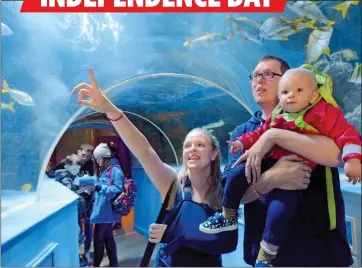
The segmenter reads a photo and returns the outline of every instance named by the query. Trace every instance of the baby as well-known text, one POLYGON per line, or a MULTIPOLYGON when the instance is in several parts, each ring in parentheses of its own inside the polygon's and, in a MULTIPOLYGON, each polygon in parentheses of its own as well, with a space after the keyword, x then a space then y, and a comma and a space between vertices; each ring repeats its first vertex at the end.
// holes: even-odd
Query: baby
POLYGON ((57 170, 55 173, 55 177, 56 181, 58 181, 69 189, 73 191, 74 191, 78 190, 78 186, 74 185, 74 181, 78 174, 80 170, 80 159, 76 154, 72 154, 72 155, 67 156, 64 162, 64 169, 57 170))
MULTIPOLYGON (((339 148, 343 151, 342 158, 345 163, 344 168, 347 176, 354 181, 361 181, 361 139, 359 133, 348 123, 330 95, 326 94, 325 85, 318 85, 316 78, 312 72, 302 68, 289 69, 280 80, 278 89, 279 105, 273 112, 272 117, 265 122, 260 128, 250 133, 246 133, 231 143, 230 151, 233 153, 248 150, 259 138, 266 131, 272 127, 304 133, 324 135, 333 139, 339 148), (335 105, 328 103, 325 99, 331 100, 335 105)), ((287 232, 289 223, 296 212, 301 196, 301 191, 292 191, 274 190, 264 202, 267 202, 268 212, 260 250, 255 266, 272 266, 271 262, 276 256, 279 247, 287 232)), ((228 175, 224 189, 222 213, 217 213, 199 226, 201 231, 207 233, 216 233, 237 229, 237 211, 242 197, 249 186, 245 176, 245 162, 234 168, 228 175)), ((282 148, 275 146, 268 154, 262 163, 262 172, 272 167, 281 156, 293 154, 282 148)), ((301 157, 305 163, 314 168, 317 164, 308 159, 301 157)))

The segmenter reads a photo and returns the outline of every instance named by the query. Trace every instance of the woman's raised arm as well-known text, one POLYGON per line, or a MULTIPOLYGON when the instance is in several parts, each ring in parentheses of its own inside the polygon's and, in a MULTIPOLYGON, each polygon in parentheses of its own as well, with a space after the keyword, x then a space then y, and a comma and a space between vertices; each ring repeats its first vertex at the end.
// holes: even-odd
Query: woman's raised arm
POLYGON ((89 73, 91 84, 82 83, 73 88, 72 95, 79 91, 77 103, 88 107, 94 110, 106 114, 122 139, 131 152, 135 155, 155 186, 160 192, 162 196, 165 196, 172 182, 176 177, 177 175, 175 170, 167 164, 163 163, 146 138, 129 120, 123 112, 123 111, 116 107, 104 94, 99 87, 92 69, 89 67, 89 73), (89 97, 89 101, 85 99, 89 97))

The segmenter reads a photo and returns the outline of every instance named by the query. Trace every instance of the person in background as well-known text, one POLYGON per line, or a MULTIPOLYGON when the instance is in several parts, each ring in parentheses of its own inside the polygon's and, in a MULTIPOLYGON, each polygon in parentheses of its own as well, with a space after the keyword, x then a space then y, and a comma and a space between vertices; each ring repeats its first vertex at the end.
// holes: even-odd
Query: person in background
MULTIPOLYGON (((85 213, 81 215, 80 222, 81 220, 80 227, 81 225, 82 236, 85 236, 84 248, 84 252, 82 257, 88 264, 92 263, 90 252, 91 242, 92 244, 92 238, 93 228, 89 221, 89 218, 92 211, 93 199, 93 192, 82 192, 80 194, 84 200, 86 209, 85 213)), ((94 165, 93 154, 94 147, 89 144, 82 144, 77 151, 77 155, 79 159, 80 169, 77 175, 81 177, 85 175, 92 176, 94 175, 95 163, 94 165)), ((54 177, 55 172, 60 169, 64 169, 65 159, 63 159, 52 169, 47 173, 49 177, 54 177)))
MULTIPOLYGON (((80 162, 81 168, 78 175, 81 177, 82 176, 86 174, 90 175, 88 176, 93 176, 94 174, 94 167, 92 155, 94 148, 92 145, 88 144, 82 144, 78 150, 77 149, 77 154, 80 160, 80 162)), ((51 169, 49 173, 51 178, 54 172, 59 169, 64 169, 64 163, 65 159, 63 159, 55 166, 51 169)))
MULTIPOLYGON (((113 235, 113 231, 112 227, 113 223, 119 222, 120 214, 115 212, 112 207, 112 200, 121 192, 123 185, 123 172, 121 168, 119 159, 114 154, 114 148, 104 143, 100 143, 95 149, 93 153, 94 158, 98 166, 98 173, 100 174, 95 181, 94 196, 94 205, 90 219, 90 223, 95 224, 94 231, 93 244, 94 250, 93 267, 99 267, 102 261, 104 254, 104 249, 106 249, 110 267, 118 267, 117 249, 113 235)), ((80 185, 88 180, 85 178, 80 180, 80 185)))
MULTIPOLYGON (((112 159, 113 158, 121 159, 120 158, 118 154, 118 148, 116 143, 114 142, 109 142, 108 145, 111 150, 112 155, 112 159)), ((116 233, 119 234, 123 232, 122 225, 122 216, 120 216, 120 218, 119 222, 113 224, 113 230, 121 230, 116 233)), ((125 178, 129 177, 128 176, 125 172, 124 177, 125 178)))
MULTIPOLYGON (((78 155, 74 154, 73 155, 67 156, 64 160, 64 169, 57 169, 54 174, 55 180, 62 184, 70 190, 76 193, 80 189, 76 182, 76 177, 80 170, 80 164, 81 160, 78 155)), ((86 209, 84 200, 80 195, 77 201, 78 223, 79 232, 78 239, 79 247, 85 242, 85 238, 84 234, 82 230, 82 223, 81 219, 86 209)), ((81 267, 86 266, 87 263, 83 260, 82 256, 80 254, 79 258, 81 267)))

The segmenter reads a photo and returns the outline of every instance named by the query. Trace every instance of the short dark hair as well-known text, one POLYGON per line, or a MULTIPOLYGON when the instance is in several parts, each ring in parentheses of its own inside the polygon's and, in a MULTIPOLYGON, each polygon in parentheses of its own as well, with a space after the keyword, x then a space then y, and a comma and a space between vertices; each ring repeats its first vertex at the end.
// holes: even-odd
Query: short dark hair
POLYGON ((92 153, 94 150, 94 146, 93 146, 89 144, 82 144, 80 147, 81 152, 82 150, 86 150, 88 154, 89 153, 92 153))
POLYGON ((279 62, 280 64, 281 73, 284 74, 289 68, 290 70, 290 67, 288 63, 284 60, 281 58, 275 56, 269 55, 267 55, 263 57, 259 60, 258 64, 265 61, 271 60, 275 60, 279 62))

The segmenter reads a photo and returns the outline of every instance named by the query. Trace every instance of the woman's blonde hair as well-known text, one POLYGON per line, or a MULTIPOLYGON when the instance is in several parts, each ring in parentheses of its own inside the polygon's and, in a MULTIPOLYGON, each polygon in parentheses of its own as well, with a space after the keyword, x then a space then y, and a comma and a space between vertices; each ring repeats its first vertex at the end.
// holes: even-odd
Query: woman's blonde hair
MULTIPOLYGON (((215 136, 206 129, 202 128, 195 128, 190 131, 187 135, 193 132, 204 132, 210 139, 213 151, 217 151, 217 156, 216 154, 215 160, 212 160, 211 165, 211 172, 210 176, 207 180, 209 185, 210 186, 206 195, 208 198, 208 203, 211 208, 215 210, 220 210, 222 206, 221 203, 222 191, 221 176, 221 172, 220 163, 221 165, 220 154, 219 143, 215 136)), ((187 176, 187 169, 183 163, 179 172, 176 180, 174 184, 170 195, 170 199, 168 205, 169 210, 174 206, 177 192, 179 188, 184 189, 185 183, 187 176)))

